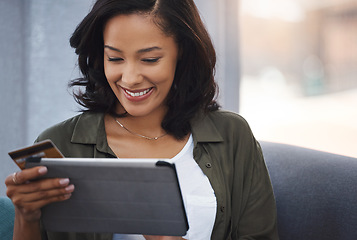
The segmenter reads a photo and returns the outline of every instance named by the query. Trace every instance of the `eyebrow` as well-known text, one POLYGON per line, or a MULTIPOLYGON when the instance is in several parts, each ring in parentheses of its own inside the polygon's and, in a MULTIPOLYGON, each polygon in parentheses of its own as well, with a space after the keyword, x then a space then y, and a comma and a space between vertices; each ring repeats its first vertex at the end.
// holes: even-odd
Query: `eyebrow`
MULTIPOLYGON (((162 50, 162 48, 155 46, 153 47, 151 47, 138 50, 137 53, 143 53, 150 52, 156 50, 162 50)), ((107 48, 114 51, 122 53, 121 52, 123 51, 121 50, 108 45, 104 45, 104 48, 107 48)))

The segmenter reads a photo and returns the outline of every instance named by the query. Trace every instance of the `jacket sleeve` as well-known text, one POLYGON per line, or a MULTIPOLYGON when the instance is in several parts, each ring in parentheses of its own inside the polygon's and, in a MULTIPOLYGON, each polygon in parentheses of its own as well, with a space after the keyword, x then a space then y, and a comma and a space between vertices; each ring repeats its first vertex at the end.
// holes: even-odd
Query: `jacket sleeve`
POLYGON ((240 214, 237 227, 233 232, 233 239, 246 240, 250 239, 259 240, 279 240, 277 230, 277 217, 275 199, 270 179, 268 172, 259 143, 252 136, 251 141, 248 141, 246 148, 244 166, 244 170, 242 194, 242 200, 240 210, 240 214))

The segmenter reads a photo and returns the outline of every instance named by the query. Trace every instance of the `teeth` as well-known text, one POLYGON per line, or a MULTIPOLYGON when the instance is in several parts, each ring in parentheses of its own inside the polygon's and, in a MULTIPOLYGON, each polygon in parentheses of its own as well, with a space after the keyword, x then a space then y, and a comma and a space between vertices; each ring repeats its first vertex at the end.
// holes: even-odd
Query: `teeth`
POLYGON ((127 93, 133 97, 143 96, 143 95, 147 94, 150 90, 151 88, 147 89, 145 91, 139 92, 134 93, 127 90, 125 90, 126 92, 127 93))

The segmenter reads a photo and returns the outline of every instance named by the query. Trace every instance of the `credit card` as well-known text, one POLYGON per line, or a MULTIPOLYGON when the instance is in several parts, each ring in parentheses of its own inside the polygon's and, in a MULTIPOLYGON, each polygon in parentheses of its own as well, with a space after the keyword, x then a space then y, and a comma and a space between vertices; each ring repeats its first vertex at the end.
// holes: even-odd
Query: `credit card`
POLYGON ((21 169, 25 169, 26 159, 31 158, 62 158, 64 157, 57 147, 54 144, 51 140, 43 140, 45 141, 38 142, 30 146, 15 150, 8 153, 10 156, 14 161, 20 168, 21 169))

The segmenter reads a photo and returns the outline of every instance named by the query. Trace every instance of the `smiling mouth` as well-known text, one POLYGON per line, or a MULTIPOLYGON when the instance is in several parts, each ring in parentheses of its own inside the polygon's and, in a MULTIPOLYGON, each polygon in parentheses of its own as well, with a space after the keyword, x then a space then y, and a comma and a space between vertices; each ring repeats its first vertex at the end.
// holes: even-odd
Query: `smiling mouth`
POLYGON ((151 89, 152 91, 153 87, 143 90, 133 91, 131 91, 127 89, 123 88, 124 91, 129 95, 133 97, 138 97, 143 96, 149 93, 151 89))

